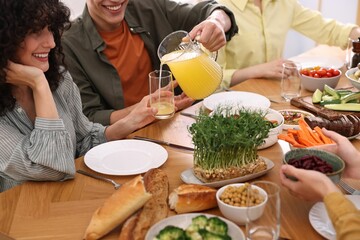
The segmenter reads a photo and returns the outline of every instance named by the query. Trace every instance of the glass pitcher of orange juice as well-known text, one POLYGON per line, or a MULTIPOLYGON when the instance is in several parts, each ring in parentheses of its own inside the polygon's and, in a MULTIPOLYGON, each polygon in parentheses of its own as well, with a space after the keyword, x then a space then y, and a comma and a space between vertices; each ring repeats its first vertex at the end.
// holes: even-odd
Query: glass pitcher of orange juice
POLYGON ((219 86, 222 80, 222 68, 215 62, 216 53, 211 53, 196 41, 192 41, 186 31, 176 31, 165 37, 159 46, 158 53, 161 63, 161 68, 165 63, 169 67, 175 78, 185 94, 192 99, 202 99, 213 93, 219 86))

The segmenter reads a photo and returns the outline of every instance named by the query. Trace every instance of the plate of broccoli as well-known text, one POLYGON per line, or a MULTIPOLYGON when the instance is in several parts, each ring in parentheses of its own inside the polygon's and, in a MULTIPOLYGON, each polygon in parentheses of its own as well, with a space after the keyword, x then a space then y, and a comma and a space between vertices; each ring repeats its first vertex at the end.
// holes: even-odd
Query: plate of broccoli
POLYGON ((144 240, 206 240, 210 239, 227 240, 244 240, 245 238, 241 229, 234 223, 221 217, 209 214, 195 213, 188 214, 183 214, 172 216, 162 220, 150 228, 144 240))

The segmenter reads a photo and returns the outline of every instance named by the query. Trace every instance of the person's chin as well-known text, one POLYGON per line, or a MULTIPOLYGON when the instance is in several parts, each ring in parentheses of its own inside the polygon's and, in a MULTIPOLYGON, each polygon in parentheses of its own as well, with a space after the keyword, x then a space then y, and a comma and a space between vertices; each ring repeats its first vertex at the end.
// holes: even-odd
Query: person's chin
POLYGON ((40 66, 35 66, 44 72, 47 72, 49 69, 49 64, 48 63, 44 64, 46 63, 42 64, 38 65, 40 66))

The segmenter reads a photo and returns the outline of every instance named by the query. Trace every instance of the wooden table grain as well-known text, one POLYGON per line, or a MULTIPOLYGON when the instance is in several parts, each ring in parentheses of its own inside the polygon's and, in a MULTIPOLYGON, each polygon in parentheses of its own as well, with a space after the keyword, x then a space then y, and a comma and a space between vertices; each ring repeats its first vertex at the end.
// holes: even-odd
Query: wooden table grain
MULTIPOLYGON (((82 239, 83 235, 93 213, 115 190, 111 184, 76 173, 75 179, 62 182, 27 182, 0 194, 0 232, 15 239, 45 239, 58 240, 69 239, 73 240, 82 239)), ((309 211, 315 202, 306 202, 293 196, 285 189, 281 187, 281 236, 290 239, 323 239, 311 226, 308 217, 309 211)), ((187 129, 195 120, 177 113, 172 119, 158 121, 130 135, 129 139, 136 135, 149 137, 187 146, 192 146, 190 134, 187 129)), ((271 108, 276 109, 295 108, 280 98, 280 80, 251 79, 232 88, 234 90, 256 92, 280 103, 271 103, 271 108)), ((171 190, 183 183, 180 177, 181 172, 192 167, 193 156, 192 152, 165 147, 169 154, 168 159, 161 169, 168 174, 171 190)), ((275 165, 271 171, 258 179, 268 180, 280 184, 279 169, 282 163, 283 153, 286 145, 278 143, 269 148, 259 151, 259 155, 263 156, 273 161, 275 165)), ((342 51, 336 48, 320 46, 299 57, 316 55, 320 54, 327 55, 332 53, 334 57, 343 58, 342 51)), ((76 168, 92 172, 84 163, 83 156, 75 160, 76 168)), ((119 226, 102 239, 117 239, 120 231, 119 226)), ((134 176, 110 176, 121 184, 129 180, 134 176)), ((339 87, 350 87, 344 76, 340 80, 339 87)), ((185 111, 195 112, 202 106, 201 102, 185 111)), ((204 212, 218 215, 221 215, 218 207, 204 212)), ((353 140, 354 145, 359 148, 360 140, 353 140)), ((303 91, 301 95, 310 95, 310 92, 303 91)))

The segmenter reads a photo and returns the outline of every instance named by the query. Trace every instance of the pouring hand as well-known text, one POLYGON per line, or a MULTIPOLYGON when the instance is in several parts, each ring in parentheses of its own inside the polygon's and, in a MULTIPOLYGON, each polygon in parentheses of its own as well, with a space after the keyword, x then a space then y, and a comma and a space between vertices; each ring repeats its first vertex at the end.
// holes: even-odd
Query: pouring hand
POLYGON ((208 18, 196 26, 191 30, 189 34, 192 39, 196 38, 206 48, 210 51, 216 51, 225 45, 226 41, 225 32, 229 30, 231 26, 231 21, 228 15, 222 10, 214 10, 208 18))

